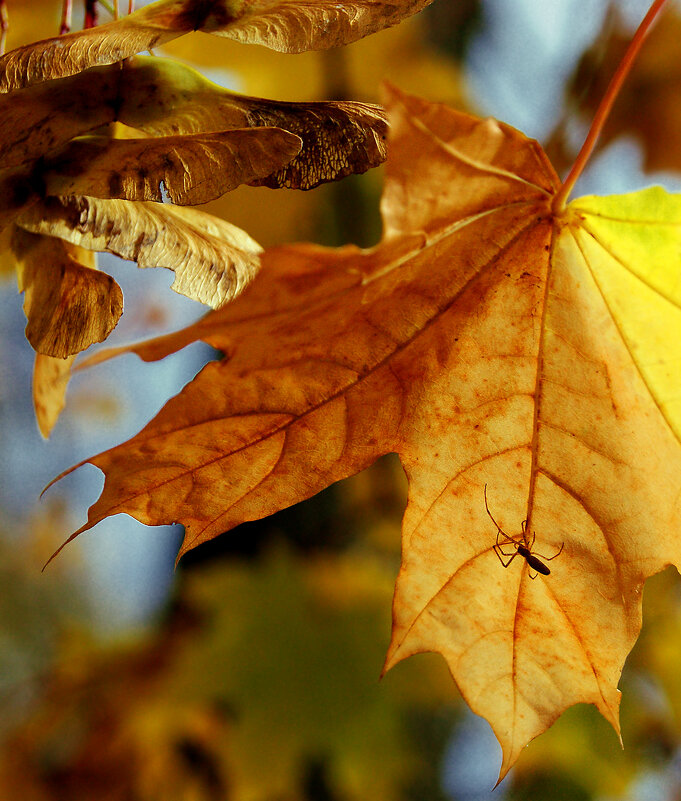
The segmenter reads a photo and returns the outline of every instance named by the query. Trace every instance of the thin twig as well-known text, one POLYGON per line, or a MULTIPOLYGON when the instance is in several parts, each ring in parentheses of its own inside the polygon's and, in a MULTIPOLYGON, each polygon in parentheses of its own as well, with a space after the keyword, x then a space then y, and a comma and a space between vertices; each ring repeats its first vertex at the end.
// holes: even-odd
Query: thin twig
POLYGON ((9 27, 9 21, 7 8, 5 0, 0 0, 0 55, 4 55, 5 51, 7 34, 9 27))
POLYGON ((558 193, 554 197, 552 208, 554 214, 559 214, 564 210, 568 196, 585 167, 599 137, 613 104, 624 81, 628 75, 636 57, 659 12, 667 0, 654 0, 631 41, 625 54, 612 78, 604 96, 597 110, 586 138, 571 170, 558 193))
POLYGON ((135 0, 129 0, 128 9, 128 14, 132 14, 134 10, 135 0))
POLYGON ((96 27, 98 19, 97 0, 85 0, 85 15, 84 28, 88 29, 96 27))
POLYGON ((60 27, 60 35, 70 32, 72 19, 72 0, 63 0, 62 17, 60 27))

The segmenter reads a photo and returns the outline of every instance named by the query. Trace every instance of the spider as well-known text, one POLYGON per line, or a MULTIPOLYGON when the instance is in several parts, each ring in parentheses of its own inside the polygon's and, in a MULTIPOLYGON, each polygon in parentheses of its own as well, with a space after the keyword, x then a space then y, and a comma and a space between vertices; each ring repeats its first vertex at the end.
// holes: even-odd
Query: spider
POLYGON ((549 557, 532 551, 535 540, 534 532, 530 541, 528 541, 527 520, 522 521, 522 539, 511 537, 502 530, 492 515, 488 506, 486 490, 486 483, 484 489, 485 506, 488 515, 496 527, 498 532, 493 550, 504 568, 508 567, 517 555, 523 556, 530 570, 529 575, 530 579, 536 579, 536 574, 549 575, 550 570, 538 557, 548 561, 555 559, 563 551, 564 541, 554 555, 549 557), (503 545, 515 547, 511 555, 503 550, 503 545), (532 569, 536 571, 535 576, 531 574, 532 569), (506 538, 500 543, 500 537, 506 538), (508 557, 507 562, 501 557, 508 557))

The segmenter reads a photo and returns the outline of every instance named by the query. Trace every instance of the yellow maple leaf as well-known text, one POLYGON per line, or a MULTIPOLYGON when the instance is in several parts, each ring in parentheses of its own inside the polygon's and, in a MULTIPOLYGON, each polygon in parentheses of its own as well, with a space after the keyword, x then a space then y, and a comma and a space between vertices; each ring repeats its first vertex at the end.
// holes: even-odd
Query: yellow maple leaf
POLYGON ((198 338, 225 352, 225 360, 209 365, 132 440, 88 460, 106 473, 105 487, 80 532, 121 511, 151 525, 180 520, 187 528, 181 553, 237 525, 298 502, 393 451, 398 453, 410 482, 403 527, 403 561, 395 592, 393 636, 385 668, 416 652, 440 651, 471 708, 489 720, 503 747, 505 774, 525 745, 575 702, 593 702, 619 732, 617 681, 641 625, 641 588, 646 577, 681 559, 681 458, 677 380, 681 326, 678 268, 681 245, 681 199, 658 188, 623 197, 582 199, 558 211, 553 204, 560 183, 538 144, 501 122, 478 119, 390 89, 387 100, 392 136, 383 201, 384 239, 373 249, 290 246, 265 251, 262 272, 239 299, 184 331, 132 348, 144 359, 157 359, 198 338))

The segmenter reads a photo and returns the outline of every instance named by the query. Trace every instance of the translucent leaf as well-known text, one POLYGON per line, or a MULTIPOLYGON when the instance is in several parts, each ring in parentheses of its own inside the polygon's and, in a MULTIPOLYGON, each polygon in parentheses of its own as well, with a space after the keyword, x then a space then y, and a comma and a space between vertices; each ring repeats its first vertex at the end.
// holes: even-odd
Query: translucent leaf
POLYGON ((201 30, 231 38, 243 43, 258 44, 282 52, 293 53, 337 47, 348 44, 375 32, 394 25, 428 5, 432 0, 309 0, 256 0, 250 3, 243 0, 222 0, 202 24, 201 30))
POLYGON ((0 95, 0 162, 6 168, 36 159, 63 145, 73 137, 87 132, 116 119, 115 109, 121 72, 117 67, 96 68, 63 80, 33 86, 21 91, 0 95))
POLYGON ((377 106, 354 102, 287 103, 244 96, 232 93, 209 81, 191 68, 173 61, 138 57, 125 66, 126 92, 119 109, 119 120, 154 135, 189 133, 230 128, 270 126, 286 129, 302 139, 302 150, 287 165, 264 178, 254 179, 251 183, 258 185, 309 189, 323 182, 334 180, 375 167, 385 159, 387 128, 384 112, 377 106))
POLYGON ((388 106, 392 137, 383 199, 384 239, 372 250, 301 245, 272 249, 263 254, 263 271, 241 298, 179 334, 132 347, 144 358, 159 358, 198 337, 230 356, 209 365, 129 441, 87 460, 105 472, 105 485, 79 534, 110 515, 125 512, 150 525, 181 521, 186 531, 181 553, 240 524, 286 508, 363 469, 387 453, 397 452, 410 484, 403 524, 402 561, 393 603, 393 632, 385 669, 414 654, 433 650, 442 653, 468 705, 489 721, 503 748, 502 776, 528 744, 573 703, 593 703, 619 734, 619 677, 641 627, 641 591, 645 579, 671 563, 681 567, 681 406, 678 401, 681 330, 681 198, 656 189, 621 197, 577 200, 559 215, 551 207, 560 181, 539 145, 504 123, 480 119, 389 89, 388 106))
POLYGON ((260 246, 243 231, 228 223, 198 210, 153 203, 134 203, 118 200, 103 200, 85 197, 49 198, 21 218, 21 225, 27 230, 59 237, 91 250, 112 252, 125 259, 137 261, 139 267, 163 267, 175 271, 175 280, 171 288, 177 292, 215 308, 224 304, 240 293, 255 274, 259 265, 260 246))
MULTIPOLYGON (((308 189, 324 181, 334 180, 376 166, 385 159, 386 122, 382 110, 378 106, 349 102, 285 103, 242 96, 228 91, 204 78, 190 67, 167 59, 136 57, 121 65, 93 68, 81 74, 26 88, 22 91, 0 96, 0 157, 6 167, 43 157, 79 135, 116 120, 155 136, 172 136, 211 133, 211 137, 203 142, 214 163, 216 147, 229 142, 243 147, 248 158, 252 138, 239 139, 237 135, 219 138, 211 132, 231 129, 273 127, 284 129, 302 138, 302 150, 283 167, 286 149, 280 135, 260 131, 270 169, 269 177, 252 178, 253 182, 275 187, 284 186, 308 189), (277 152, 283 149, 281 161, 277 161, 277 152)), ((166 139, 158 145, 170 149, 179 146, 185 159, 187 149, 196 148, 198 141, 182 140, 166 139)), ((80 145, 70 148, 77 163, 70 168, 79 170, 79 161, 91 157, 98 159, 97 149, 83 153, 80 145)), ((111 145, 111 157, 120 168, 119 158, 136 159, 131 144, 121 152, 111 145)), ((92 191, 73 191, 77 194, 96 194, 92 191)))
POLYGON ((214 33, 244 42, 260 44, 276 50, 291 53, 342 46, 393 24, 425 7, 432 0, 266 0, 160 0, 123 18, 86 30, 44 40, 11 51, 0 59, 0 92, 6 92, 42 81, 72 75, 93 66, 115 63, 135 54, 161 45, 185 33, 196 30, 214 33))
POLYGON ((28 322, 25 335, 37 353, 62 359, 85 349, 95 342, 103 341, 115 327, 123 311, 123 297, 119 286, 109 275, 86 266, 77 261, 78 250, 68 243, 52 237, 33 235, 17 227, 13 240, 13 249, 20 266, 19 275, 19 290, 25 293, 24 309, 28 322))
POLYGON ((195 205, 209 202, 240 185, 268 175, 285 165, 301 150, 300 138, 279 128, 257 128, 202 134, 142 139, 115 139, 95 137, 74 141, 49 162, 44 177, 48 195, 85 195, 102 198, 164 201, 164 191, 172 202, 181 205, 195 205))

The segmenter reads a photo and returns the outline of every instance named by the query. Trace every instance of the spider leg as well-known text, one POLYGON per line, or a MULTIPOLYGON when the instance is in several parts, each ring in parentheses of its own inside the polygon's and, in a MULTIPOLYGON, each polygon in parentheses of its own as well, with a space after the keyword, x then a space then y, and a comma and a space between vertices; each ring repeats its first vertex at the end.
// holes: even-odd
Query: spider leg
POLYGON ((536 572, 534 576, 532 575, 531 570, 528 569, 528 575, 531 580, 537 579, 536 578, 538 574, 536 572))
POLYGON ((518 552, 517 549, 508 553, 504 550, 504 546, 509 544, 505 542, 499 542, 499 534, 497 534, 497 541, 495 546, 497 550, 497 552, 502 554, 505 556, 513 556, 513 554, 518 552))
POLYGON ((505 535, 503 536, 509 537, 503 531, 498 524, 495 519, 492 515, 489 509, 487 500, 486 489, 487 485, 485 483, 484 488, 484 493, 485 505, 487 513, 490 518, 496 527, 499 533, 505 535))
POLYGON ((518 555, 516 550, 505 563, 502 557, 502 553, 504 557, 509 555, 505 554, 498 545, 494 544, 493 549, 499 560, 504 568, 507 568, 516 556, 518 555))
POLYGON ((558 550, 553 556, 549 557, 546 556, 539 553, 540 552, 535 552, 535 555, 539 556, 543 559, 547 561, 550 561, 560 555, 564 547, 564 542, 563 542, 558 550))
MULTIPOLYGON (((502 535, 506 538, 507 542, 506 544, 512 543, 517 548, 518 544, 523 544, 522 541, 518 543, 517 539, 507 534, 503 531, 500 531, 500 535, 502 535)), ((499 535, 497 535, 498 539, 499 535)))

